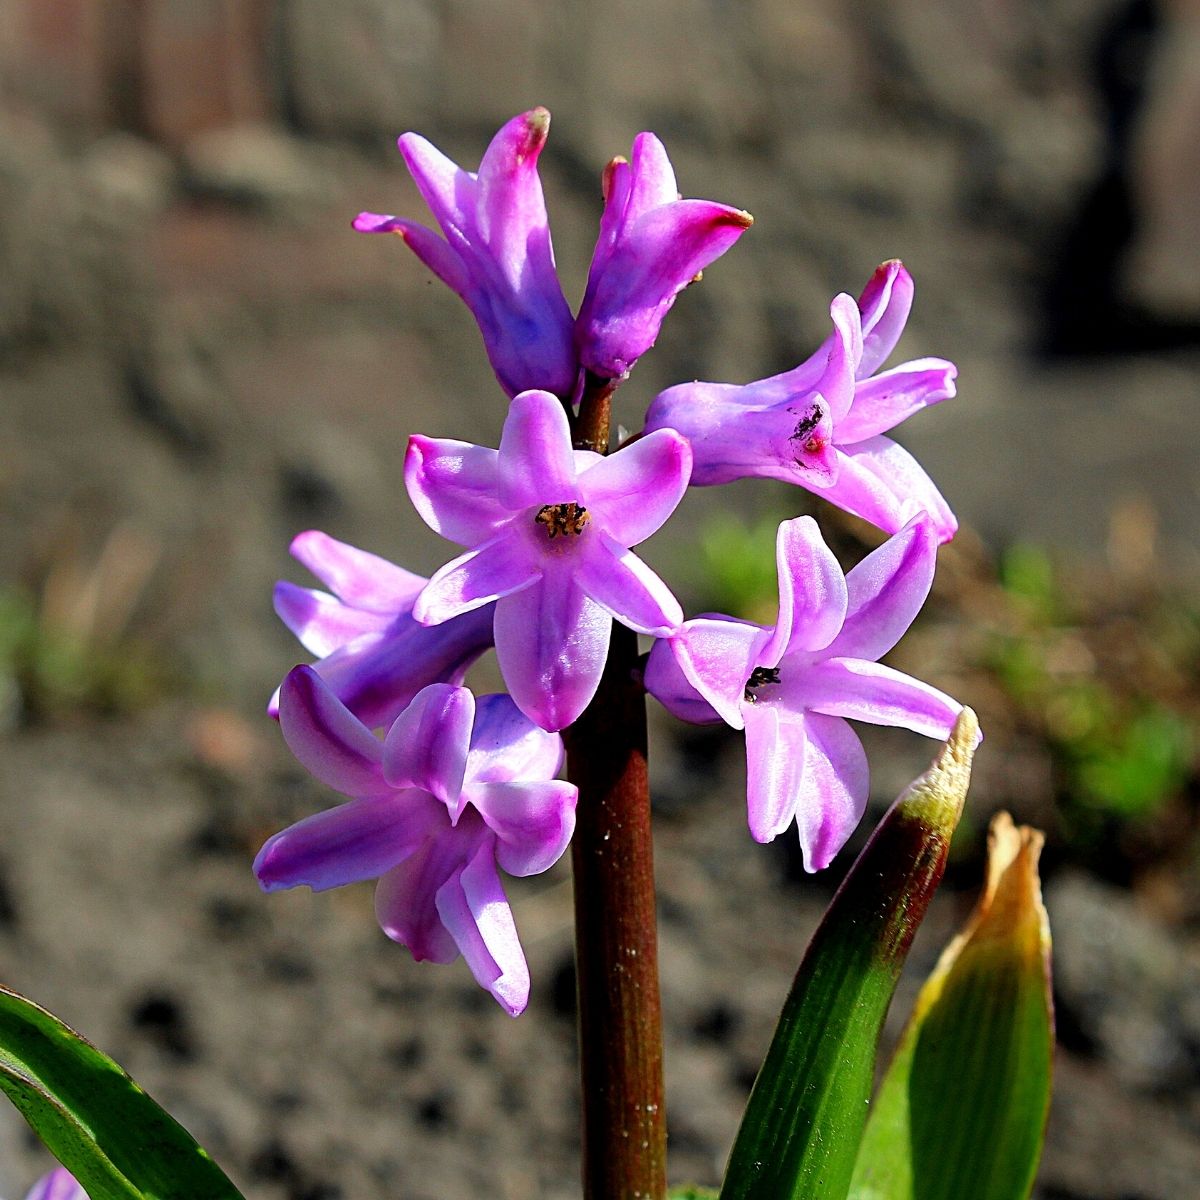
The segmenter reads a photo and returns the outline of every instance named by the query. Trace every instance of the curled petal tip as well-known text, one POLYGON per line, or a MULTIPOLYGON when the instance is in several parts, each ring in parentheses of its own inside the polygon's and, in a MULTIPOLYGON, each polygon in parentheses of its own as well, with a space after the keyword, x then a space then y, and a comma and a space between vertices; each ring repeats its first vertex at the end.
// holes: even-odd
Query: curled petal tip
POLYGON ((881 262, 875 269, 863 290, 860 301, 865 300, 875 295, 878 290, 896 279, 903 277, 912 280, 910 275, 899 258, 893 258, 881 262))
POLYGON ((548 109, 542 106, 537 106, 524 115, 528 139, 526 151, 538 149, 544 144, 547 138, 551 122, 551 115, 548 109))
POLYGON ((307 547, 324 539, 325 535, 321 531, 309 529, 296 534, 289 545, 289 553, 293 557, 303 561, 303 556, 307 547))
POLYGON ((607 163, 602 172, 601 181, 602 198, 607 202, 611 193, 615 174, 621 167, 629 165, 625 156, 616 156, 607 163))
POLYGON ((723 223, 747 229, 751 227, 754 223, 754 217, 748 212, 744 210, 730 210, 724 219, 723 223))
POLYGON ((385 233, 394 232, 403 234, 403 230, 399 221, 393 216, 368 212, 361 212, 352 221, 352 227, 356 232, 373 233, 385 233))

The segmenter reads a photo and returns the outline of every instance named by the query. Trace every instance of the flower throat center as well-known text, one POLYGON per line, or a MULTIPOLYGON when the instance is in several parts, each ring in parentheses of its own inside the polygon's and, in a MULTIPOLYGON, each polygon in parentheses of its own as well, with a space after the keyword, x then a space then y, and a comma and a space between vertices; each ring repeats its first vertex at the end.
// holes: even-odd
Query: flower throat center
POLYGON ((540 508, 535 517, 535 523, 545 526, 550 539, 563 535, 580 535, 591 519, 585 507, 574 502, 546 505, 540 508))
POLYGON ((745 684, 744 693, 745 700, 751 703, 756 703, 759 698, 755 690, 765 686, 780 684, 779 668, 755 667, 745 684))

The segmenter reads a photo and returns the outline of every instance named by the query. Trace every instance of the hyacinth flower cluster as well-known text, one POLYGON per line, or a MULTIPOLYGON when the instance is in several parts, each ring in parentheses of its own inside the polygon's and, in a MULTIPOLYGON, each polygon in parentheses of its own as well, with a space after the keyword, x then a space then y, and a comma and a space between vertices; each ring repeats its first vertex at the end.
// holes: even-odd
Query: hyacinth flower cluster
POLYGON ((278 584, 276 610, 317 661, 290 672, 271 705, 289 747, 313 776, 348 799, 271 838, 254 864, 264 888, 325 887, 378 878, 377 914, 384 931, 419 959, 446 963, 461 954, 475 977, 510 1014, 526 1007, 530 978, 498 870, 526 876, 545 871, 564 853, 587 798, 558 777, 566 738, 598 695, 617 624, 654 641, 638 672, 647 692, 685 722, 723 721, 746 734, 749 832, 765 842, 796 826, 808 870, 827 867, 863 816, 870 787, 865 753, 848 720, 903 727, 937 740, 947 738, 962 707, 941 691, 879 663, 912 623, 931 588, 938 545, 954 536, 956 520, 933 483, 908 452, 884 435, 913 412, 954 395, 955 367, 932 357, 881 370, 901 337, 913 299, 913 280, 897 260, 880 266, 857 301, 843 293, 831 302, 832 332, 812 356, 788 372, 746 384, 691 382, 669 388, 650 402, 641 431, 609 454, 607 408, 597 436, 590 420, 652 346, 677 295, 752 225, 745 211, 717 202, 681 198, 665 148, 646 132, 602 173, 603 215, 582 303, 573 317, 557 275, 538 162, 549 132, 549 113, 536 108, 502 126, 474 172, 463 169, 414 132, 399 138, 400 152, 441 233, 404 217, 364 212, 353 223, 360 232, 396 234, 467 306, 476 320, 506 408, 497 448, 417 433, 410 439, 403 469, 408 496, 425 523, 461 550, 427 580, 318 532, 301 533, 291 551, 330 591, 278 584), (766 629, 728 613, 687 617, 669 587, 632 549, 664 526, 689 486, 713 486, 750 476, 793 483, 874 524, 890 538, 845 575, 809 516, 782 522, 777 537, 779 618, 766 629), (463 684, 471 664, 492 646, 509 695, 475 698, 463 684))

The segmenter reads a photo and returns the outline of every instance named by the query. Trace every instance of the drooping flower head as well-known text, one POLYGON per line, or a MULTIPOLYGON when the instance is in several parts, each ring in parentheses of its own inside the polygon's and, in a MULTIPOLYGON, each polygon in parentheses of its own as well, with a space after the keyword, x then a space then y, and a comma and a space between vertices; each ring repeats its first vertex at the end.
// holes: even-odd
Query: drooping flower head
POLYGON ((931 522, 916 518, 844 576, 811 518, 803 517, 779 525, 776 552, 779 582, 779 616, 771 629, 715 614, 687 621, 673 638, 655 643, 646 670, 646 689, 676 715, 691 722, 723 720, 746 734, 749 828, 757 841, 770 841, 797 821, 806 869, 814 872, 827 866, 863 816, 868 798, 868 767, 862 745, 845 718, 907 728, 937 739, 946 739, 962 706, 944 693, 878 662, 906 631, 926 598, 932 582, 937 541, 931 522))
POLYGON ((780 479, 806 488, 891 534, 920 512, 928 512, 941 542, 950 540, 958 523, 931 479, 908 452, 883 434, 919 409, 955 395, 956 367, 945 360, 931 358, 909 361, 887 371, 878 370, 895 346, 907 320, 913 297, 912 277, 895 259, 879 267, 857 303, 844 293, 832 301, 833 333, 813 356, 789 372, 745 385, 692 382, 667 389, 652 402, 647 414, 646 429, 674 428, 690 440, 694 453, 693 484, 704 487, 750 476, 780 479))
POLYGON ((26 1195, 25 1200, 88 1200, 88 1196, 82 1187, 64 1167, 58 1167, 41 1178, 26 1195))
POLYGON ((744 211, 710 201, 680 198, 675 175, 661 141, 646 131, 635 139, 630 160, 614 159, 604 173, 605 206, 575 333, 581 364, 602 378, 624 378, 638 357, 655 343, 662 321, 681 290, 735 242, 753 221, 744 211))
MULTIPOLYGON (((461 684, 470 666, 492 643, 492 610, 473 611, 434 628, 421 625, 412 616, 413 603, 428 580, 367 552, 338 541, 316 530, 299 534, 291 544, 291 554, 331 589, 331 593, 279 581, 274 594, 276 612, 309 652, 319 657, 313 668, 342 703, 370 728, 387 727, 425 685, 436 682, 461 684)), ((271 716, 278 716, 278 689, 268 705, 271 716)))
POLYGON ((461 954, 478 982, 513 1016, 524 1010, 529 996, 529 973, 497 867, 519 877, 544 872, 558 860, 573 834, 577 788, 554 778, 563 760, 562 739, 531 724, 504 695, 475 698, 468 689, 436 683, 422 690, 396 719, 382 742, 339 701, 311 668, 297 667, 280 689, 280 726, 291 751, 315 777, 352 800, 310 817, 269 839, 254 861, 255 874, 265 891, 306 885, 317 891, 377 877, 376 913, 387 936, 408 947, 416 961, 452 962, 461 954))
POLYGON ((518 707, 545 729, 560 730, 577 718, 596 692, 607 653, 613 618, 639 632, 662 637, 675 631, 684 615, 665 583, 628 549, 651 535, 670 515, 686 490, 692 458, 686 441, 672 430, 662 430, 608 456, 573 450, 567 416, 561 403, 546 392, 530 391, 512 401, 498 451, 461 442, 413 436, 406 459, 405 479, 413 504, 432 529, 471 550, 438 570, 414 602, 415 619, 435 625, 495 601, 494 637, 500 669, 518 707))
POLYGON ((425 265, 465 301, 477 321, 493 371, 510 396, 531 388, 545 389, 565 398, 572 397, 578 372, 572 338, 572 317, 556 273, 552 244, 537 161, 548 134, 551 115, 542 107, 510 119, 495 135, 475 173, 461 169, 424 138, 410 131, 399 138, 399 149, 416 184, 444 234, 444 240, 419 223, 384 214, 362 213, 353 222, 359 232, 399 234, 425 265))

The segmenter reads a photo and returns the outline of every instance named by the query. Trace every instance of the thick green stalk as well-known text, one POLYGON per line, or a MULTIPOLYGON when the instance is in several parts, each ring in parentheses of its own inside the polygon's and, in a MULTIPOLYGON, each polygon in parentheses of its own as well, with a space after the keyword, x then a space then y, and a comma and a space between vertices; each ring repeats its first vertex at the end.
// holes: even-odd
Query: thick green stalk
MULTIPOLYGON (((638 676, 637 636, 623 626, 614 625, 608 660, 597 695, 579 720, 566 731, 568 778, 579 787, 577 826, 572 844, 576 929, 576 965, 583 1118, 583 1179, 585 1200, 662 1200, 666 1191, 666 1137, 653 857, 646 752, 647 743, 645 698, 638 676)), ((575 446, 604 452, 608 449, 611 381, 589 380, 575 426, 575 446)))

